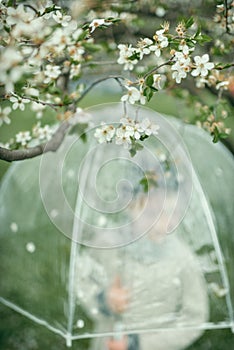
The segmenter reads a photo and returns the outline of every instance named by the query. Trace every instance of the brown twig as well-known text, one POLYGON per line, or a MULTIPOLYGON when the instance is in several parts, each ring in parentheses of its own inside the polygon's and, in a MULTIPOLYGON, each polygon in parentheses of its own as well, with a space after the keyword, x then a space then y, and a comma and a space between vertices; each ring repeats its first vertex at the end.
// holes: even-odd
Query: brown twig
POLYGON ((169 65, 173 62, 174 56, 172 57, 167 61, 156 67, 155 67, 145 74, 143 77, 145 79, 150 75, 157 71, 159 69, 164 66, 169 65))
POLYGON ((81 96, 74 101, 73 104, 76 105, 90 92, 93 88, 94 87, 100 83, 107 80, 112 79, 116 80, 121 87, 122 89, 122 83, 121 85, 120 80, 127 80, 124 77, 120 76, 116 76, 112 75, 114 76, 109 76, 101 78, 95 81, 85 90, 84 91, 81 96))
POLYGON ((30 96, 15 94, 16 93, 12 93, 7 95, 1 96, 0 97, 1 100, 8 100, 10 96, 18 97, 22 99, 26 99, 32 102, 37 102, 35 103, 42 104, 44 106, 48 106, 52 108, 57 111, 56 107, 61 107, 65 105, 62 103, 55 103, 47 102, 34 98, 30 96))
POLYGON ((24 4, 24 6, 29 8, 32 9, 38 16, 38 12, 35 7, 30 4, 24 4))
POLYGON ((228 24, 228 1, 226 0, 224 1, 225 7, 225 19, 226 33, 229 33, 230 31, 228 24))

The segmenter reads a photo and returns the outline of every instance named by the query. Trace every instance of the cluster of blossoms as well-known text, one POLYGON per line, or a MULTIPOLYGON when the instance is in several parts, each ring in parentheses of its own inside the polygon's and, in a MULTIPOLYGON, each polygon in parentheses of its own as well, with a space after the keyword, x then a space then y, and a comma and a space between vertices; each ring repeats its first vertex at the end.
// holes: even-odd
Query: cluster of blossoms
POLYGON ((120 124, 116 127, 111 124, 102 123, 101 127, 95 130, 94 136, 98 141, 100 143, 106 143, 115 141, 116 145, 123 145, 127 149, 131 149, 137 141, 142 141, 147 138, 151 135, 158 135, 159 126, 156 124, 152 124, 150 120, 146 118, 139 122, 130 118, 120 118, 120 124))
POLYGON ((216 142, 221 133, 223 138, 227 137, 230 133, 231 129, 226 127, 224 122, 227 117, 228 117, 228 113, 227 110, 221 108, 219 111, 214 109, 213 106, 210 107, 206 105, 202 105, 201 103, 197 102, 195 106, 196 108, 196 112, 199 117, 199 120, 197 120, 196 125, 199 127, 201 127, 209 132, 213 137, 213 141, 216 142), (216 115, 219 114, 218 116, 216 115))
MULTIPOLYGON (((127 94, 122 97, 123 102, 127 100, 131 103, 139 102, 143 104, 152 97, 153 93, 149 91, 149 87, 153 91, 161 89, 160 82, 165 79, 165 74, 161 74, 157 72, 160 68, 167 66, 167 75, 172 77, 178 85, 182 80, 186 78, 188 73, 198 81, 205 81, 205 78, 209 78, 211 71, 215 68, 215 64, 209 61, 209 55, 205 54, 201 56, 192 57, 191 55, 194 51, 197 43, 197 38, 200 34, 197 33, 189 37, 186 33, 186 26, 181 22, 176 28, 176 36, 169 34, 169 24, 165 23, 162 29, 156 31, 156 32, 152 39, 148 38, 141 39, 137 44, 137 46, 127 45, 122 44, 118 45, 119 53, 118 64, 123 65, 123 70, 133 70, 139 61, 153 53, 154 55, 154 65, 156 68, 148 73, 142 78, 138 82, 139 89, 135 87, 130 87, 126 86, 127 94), (151 76, 152 76, 150 85, 146 80, 151 76), (166 60, 161 61, 162 57, 162 53, 166 58, 166 60)), ((134 84, 132 81, 129 85, 134 84)))
MULTIPOLYGON (((84 89, 80 79, 86 67, 92 66, 92 54, 102 48, 106 48, 105 43, 96 45, 93 34, 97 28, 107 28, 120 20, 128 22, 132 14, 107 11, 103 14, 91 11, 83 22, 77 15, 80 7, 73 1, 70 13, 56 4, 60 2, 49 0, 35 0, 32 4, 26 1, 14 1, 0 0, 0 59, 1 73, 0 80, 1 98, 8 101, 0 110, 0 127, 11 123, 11 111, 27 112, 31 110, 36 119, 41 119, 50 107, 54 125, 75 116, 75 120, 85 128, 86 123, 83 113, 76 110, 78 104, 91 88, 84 89), (70 87, 75 89, 70 92, 70 87)), ((212 63, 208 54, 199 56, 194 54, 197 44, 202 43, 203 38, 199 30, 192 28, 193 20, 189 19, 178 24, 173 35, 169 33, 169 23, 165 22, 155 33, 151 38, 146 37, 139 40, 136 46, 114 43, 111 53, 115 53, 117 46, 119 50, 118 64, 126 71, 132 71, 137 72, 141 62, 143 69, 141 77, 135 81, 128 81, 124 84, 126 91, 120 100, 124 102, 144 104, 149 101, 155 92, 162 89, 162 85, 179 84, 187 77, 194 78, 197 87, 211 86, 222 92, 229 87, 229 80, 217 70, 221 68, 212 63), (143 61, 148 60, 145 68, 143 61)), ((104 124, 94 135, 100 140, 104 139, 109 142, 115 139, 117 144, 123 144, 127 147, 131 147, 136 140, 142 140, 148 136, 148 129, 156 133, 156 129, 152 128, 151 124, 144 131, 143 124, 131 121, 127 123, 122 120, 120 126, 116 128, 104 124), (123 131, 126 126, 126 132, 123 131)), ((53 127, 46 125, 41 121, 30 131, 20 131, 9 144, 11 149, 30 146, 33 141, 46 142, 53 136, 53 127)), ((164 16, 165 10, 159 7, 158 17, 164 16)), ((230 30, 229 13, 226 25, 230 30)), ((217 11, 223 14, 221 7, 217 11)))
POLYGON ((134 87, 130 87, 126 85, 125 87, 127 91, 127 94, 126 94, 121 97, 121 101, 124 102, 128 101, 130 104, 134 104, 136 102, 140 102, 141 104, 145 104, 146 102, 146 98, 143 94, 143 91, 141 87, 139 91, 138 89, 134 87))
POLYGON ((227 77, 224 74, 220 73, 220 71, 213 69, 211 74, 209 74, 209 76, 202 77, 202 76, 198 79, 196 81, 196 86, 199 88, 204 88, 205 86, 206 85, 210 87, 214 87, 217 90, 228 90, 231 82, 231 76, 227 77))
POLYGON ((166 34, 165 36, 166 29, 161 29, 156 32, 152 40, 148 38, 141 39, 137 44, 136 48, 131 45, 127 45, 121 44, 118 45, 119 53, 118 64, 124 65, 124 70, 133 70, 134 66, 138 63, 139 60, 142 60, 145 55, 149 55, 153 52, 156 57, 160 57, 162 49, 167 47, 169 43, 166 34))
POLYGON ((15 142, 18 146, 26 147, 31 143, 35 146, 41 142, 45 142, 49 141, 52 137, 55 131, 55 127, 54 126, 52 127, 48 125, 45 125, 42 127, 40 122, 39 122, 33 127, 32 132, 28 131, 21 131, 15 135, 15 140, 10 141, 13 143, 15 142))
POLYGON ((5 87, 6 92, 14 91, 18 83, 23 77, 27 76, 27 83, 31 88, 39 87, 40 93, 49 84, 59 81, 65 76, 71 79, 79 77, 82 63, 90 59, 89 48, 94 45, 94 41, 90 34, 97 28, 101 26, 108 26, 112 24, 111 20, 99 19, 94 20, 84 28, 78 26, 77 20, 74 20, 71 15, 66 15, 59 6, 55 6, 52 1, 48 1, 43 8, 42 2, 37 1, 32 5, 24 4, 20 4, 15 7, 7 6, 4 1, 1 1, 0 8, 1 21, 3 25, 1 28, 1 37, 2 43, 0 47, 1 81, 1 85, 5 87))
MULTIPOLYGON (((63 9, 50 0, 36 1, 32 4, 24 3, 16 4, 12 2, 0 0, 0 34, 1 38, 0 51, 0 61, 1 71, 0 84, 3 100, 7 99, 11 104, 0 108, 0 126, 11 123, 11 112, 17 110, 24 112, 26 105, 35 113, 37 119, 41 119, 45 111, 50 107, 56 112, 59 108, 62 112, 56 116, 58 120, 60 115, 65 113, 66 105, 72 104, 75 99, 79 98, 82 92, 81 86, 77 86, 76 91, 70 94, 65 93, 69 80, 80 80, 82 65, 92 59, 91 52, 98 48, 91 35, 98 27, 109 27, 112 23, 112 19, 95 19, 85 25, 79 24, 77 18, 73 18, 72 14, 66 14, 63 9)), ((38 142, 49 140, 52 134, 50 126, 38 126, 31 131, 21 131, 12 139, 7 148, 12 148, 21 146, 25 147, 33 140, 37 138, 38 142)))
MULTIPOLYGON (((162 84, 168 86, 176 84, 181 84, 182 80, 188 77, 193 78, 197 88, 211 87, 217 90, 222 94, 223 90, 230 89, 230 80, 231 78, 229 74, 220 73, 220 68, 219 64, 216 65, 211 61, 208 53, 201 55, 195 55, 195 51, 198 44, 208 39, 201 35, 200 31, 195 28, 196 32, 192 34, 188 35, 188 28, 193 25, 193 19, 179 23, 175 29, 176 35, 169 34, 169 25, 166 21, 161 29, 156 31, 155 35, 151 38, 145 38, 140 40, 135 47, 122 44, 118 45, 119 53, 118 64, 123 65, 123 70, 137 71, 137 64, 143 60, 146 55, 154 69, 144 72, 143 76, 136 81, 128 81, 125 86, 127 93, 122 96, 121 101, 127 101, 132 104, 136 103, 145 104, 146 100, 150 100, 155 92, 162 89, 162 84)), ((228 128, 225 128, 223 121, 214 117, 207 116, 207 119, 201 118, 200 125, 207 130, 214 136, 213 140, 217 141, 220 138, 226 137, 230 132, 228 128)))
POLYGON ((216 13, 214 17, 214 22, 218 23, 222 29, 222 30, 228 32, 226 33, 234 34, 234 5, 233 1, 227 1, 225 7, 225 4, 220 4, 216 6, 216 13))

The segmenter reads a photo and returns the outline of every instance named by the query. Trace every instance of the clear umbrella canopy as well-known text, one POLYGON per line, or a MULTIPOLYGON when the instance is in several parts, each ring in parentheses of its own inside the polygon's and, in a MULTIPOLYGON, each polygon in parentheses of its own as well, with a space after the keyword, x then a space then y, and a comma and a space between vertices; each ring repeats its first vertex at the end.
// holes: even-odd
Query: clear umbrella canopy
POLYGON ((128 149, 114 143, 98 144, 93 135, 97 126, 104 121, 118 127, 117 121, 124 111, 121 104, 109 104, 92 108, 89 112, 92 116, 94 124, 87 133, 85 142, 76 134, 68 136, 58 152, 12 165, 2 182, 0 195, 1 249, 1 262, 2 278, 0 290, 2 303, 64 337, 69 347, 74 339, 91 338, 90 349, 101 349, 111 337, 118 340, 125 335, 131 349, 152 349, 157 343, 161 350, 183 349, 197 339, 204 329, 233 328, 233 305, 234 293, 233 262, 233 179, 234 161, 223 145, 214 145, 203 131, 181 123, 173 118, 165 118, 150 110, 127 106, 128 117, 140 120, 147 118, 160 126, 158 135, 149 137, 142 142, 144 148, 131 157, 128 149))

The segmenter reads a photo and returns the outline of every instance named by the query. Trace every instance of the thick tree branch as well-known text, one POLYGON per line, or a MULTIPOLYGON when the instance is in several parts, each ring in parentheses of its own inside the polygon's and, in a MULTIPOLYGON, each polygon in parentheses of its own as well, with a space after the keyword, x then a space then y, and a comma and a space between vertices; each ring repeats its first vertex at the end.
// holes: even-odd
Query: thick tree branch
POLYGON ((71 121, 67 120, 62 123, 57 130, 53 136, 50 141, 34 147, 22 149, 15 150, 11 150, 1 147, 0 148, 0 159, 4 160, 8 162, 17 161, 36 157, 44 153, 51 152, 56 152, 62 143, 68 131, 72 125, 71 121))
MULTIPOLYGON (((71 117, 71 118, 63 122, 59 127, 49 142, 33 147, 15 150, 11 150, 1 147, 0 148, 0 159, 10 162, 33 158, 42 154, 49 152, 56 152, 62 143, 68 131, 76 122, 76 117, 71 117)), ((80 97, 72 102, 73 106, 72 110, 75 111, 77 105, 92 89, 94 87, 98 84, 109 79, 115 79, 121 87, 123 87, 121 81, 126 79, 121 76, 108 76, 99 79, 95 81, 84 91, 80 97)), ((43 101, 39 101, 41 104, 47 104, 43 101)), ((52 107, 56 107, 53 104, 52 107)), ((35 100, 30 98, 28 99, 35 100)))

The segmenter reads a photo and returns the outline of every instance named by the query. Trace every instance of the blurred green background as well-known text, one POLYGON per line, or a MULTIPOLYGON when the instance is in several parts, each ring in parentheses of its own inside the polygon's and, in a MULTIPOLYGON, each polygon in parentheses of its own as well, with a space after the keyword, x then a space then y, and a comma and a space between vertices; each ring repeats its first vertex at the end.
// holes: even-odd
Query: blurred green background
MULTIPOLYGON (((35 350, 39 349, 52 350, 59 350, 66 349, 65 341, 59 336, 53 333, 42 326, 36 324, 32 321, 23 316, 0 304, 0 349, 5 350, 35 350)), ((177 117, 185 121, 190 120, 193 116, 194 111, 185 105, 182 99, 176 98, 160 92, 156 94, 147 106, 159 112, 177 117)), ((230 350, 234 348, 234 336, 230 330, 215 330, 211 331, 206 331, 202 337, 198 341, 188 348, 188 350, 230 350)), ((18 131, 29 129, 36 122, 31 117, 30 110, 19 114, 15 111, 11 126, 3 126, 0 130, 0 141, 5 142, 18 131)), ((109 86, 104 84, 103 89, 97 88, 92 91, 82 102, 81 107, 86 107, 102 103, 119 101, 121 95, 112 91, 109 86)), ((82 340, 73 342, 72 349, 78 349, 80 350, 87 349, 88 340, 82 340)), ((10 164, 0 161, 0 178, 2 178, 7 170, 10 164)), ((234 132, 233 131, 226 142, 231 150, 234 148, 234 132)), ((234 129, 234 118, 229 118, 226 124, 234 129)), ((207 103, 213 102, 214 97, 208 94, 205 97, 207 103)), ((49 112, 45 120, 51 121, 55 116, 49 112)), ((9 259, 14 259, 14 256, 9 256, 9 259)), ((5 277, 1 275, 1 281, 5 277)))

